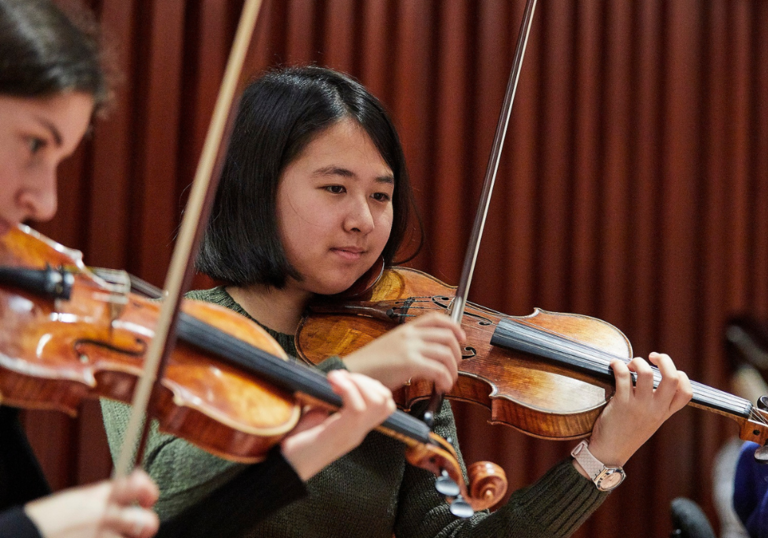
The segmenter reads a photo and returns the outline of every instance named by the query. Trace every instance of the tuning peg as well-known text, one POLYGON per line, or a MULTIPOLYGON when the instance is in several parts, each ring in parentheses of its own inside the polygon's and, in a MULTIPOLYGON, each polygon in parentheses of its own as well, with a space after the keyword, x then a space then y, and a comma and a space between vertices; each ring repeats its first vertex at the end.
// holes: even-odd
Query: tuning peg
POLYGON ((768 410, 768 396, 761 396, 757 401, 757 405, 759 409, 764 410, 768 410))
POLYGON ((446 470, 443 470, 441 476, 436 479, 435 486, 436 490, 441 494, 447 497, 460 497, 460 489, 457 483, 451 479, 446 470))
POLYGON ((434 427, 434 413, 430 411, 426 411, 423 415, 422 420, 430 429, 431 431, 434 427))
POLYGON ((466 502, 461 495, 460 495, 455 498, 450 505, 450 510, 453 515, 457 517, 465 519, 470 517, 474 515, 474 511, 469 503, 466 502))

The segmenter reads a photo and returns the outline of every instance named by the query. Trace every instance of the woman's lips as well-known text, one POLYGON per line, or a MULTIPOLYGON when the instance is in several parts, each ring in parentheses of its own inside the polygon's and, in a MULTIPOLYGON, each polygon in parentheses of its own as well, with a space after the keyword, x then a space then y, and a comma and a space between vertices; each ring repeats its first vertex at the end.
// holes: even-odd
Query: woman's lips
POLYGON ((364 250, 354 247, 339 247, 335 248, 332 248, 331 251, 346 260, 352 261, 357 260, 361 257, 364 252, 364 250))

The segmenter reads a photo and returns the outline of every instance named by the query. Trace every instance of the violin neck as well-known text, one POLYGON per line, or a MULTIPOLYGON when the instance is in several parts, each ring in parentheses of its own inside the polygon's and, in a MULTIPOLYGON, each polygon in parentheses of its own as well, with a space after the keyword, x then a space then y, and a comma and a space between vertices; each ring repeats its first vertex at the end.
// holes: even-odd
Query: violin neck
MULTIPOLYGON (((532 355, 558 366, 608 382, 614 383, 613 371, 610 367, 610 362, 616 358, 628 363, 629 359, 604 352, 582 343, 569 340, 559 335, 544 331, 539 328, 507 320, 500 319, 491 341, 492 345, 532 355)), ((727 416, 741 422, 752 417, 753 405, 747 400, 693 381, 692 380, 693 396, 690 405, 727 416)), ((653 366, 654 374, 654 387, 658 386, 661 380, 661 373, 653 366)), ((637 378, 634 372, 633 380, 637 378)))
MULTIPOLYGON (((178 337, 184 342, 194 346, 243 371, 248 372, 292 394, 298 393, 307 396, 309 400, 313 400, 337 409, 341 407, 343 402, 339 396, 334 393, 324 374, 293 359, 283 360, 231 336, 183 312, 179 312, 178 337)), ((430 443, 430 429, 425 423, 401 411, 396 411, 382 425, 382 429, 388 434, 405 442, 430 443)))

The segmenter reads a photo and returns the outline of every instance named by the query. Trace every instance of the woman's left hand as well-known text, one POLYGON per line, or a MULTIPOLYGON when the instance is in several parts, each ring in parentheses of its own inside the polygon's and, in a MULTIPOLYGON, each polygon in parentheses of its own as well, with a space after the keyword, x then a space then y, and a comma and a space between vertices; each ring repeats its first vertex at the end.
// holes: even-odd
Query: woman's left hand
POLYGON ((589 443, 589 450, 596 458, 608 466, 623 466, 629 459, 656 431, 669 417, 687 405, 692 397, 692 387, 686 374, 682 371, 677 370, 671 358, 667 354, 651 353, 648 361, 657 366, 662 378, 657 388, 653 387, 654 382, 653 369, 643 358, 634 358, 628 365, 618 359, 611 362, 616 382, 615 394, 596 422, 589 443), (631 371, 637 374, 636 385, 632 383, 631 371))
POLYGON ((326 410, 316 408, 305 412, 296 428, 280 443, 284 457, 294 468, 299 477, 305 481, 328 465, 360 444, 369 432, 389 417, 396 409, 391 392, 379 382, 361 374, 356 374, 343 370, 335 370, 328 373, 328 380, 335 393, 341 396, 343 404, 339 411, 329 416, 326 410))

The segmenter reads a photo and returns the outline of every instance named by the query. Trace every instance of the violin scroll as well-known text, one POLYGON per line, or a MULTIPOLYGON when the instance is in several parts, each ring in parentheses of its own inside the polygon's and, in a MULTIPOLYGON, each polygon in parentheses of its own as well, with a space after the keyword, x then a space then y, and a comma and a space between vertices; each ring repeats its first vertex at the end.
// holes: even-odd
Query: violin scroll
POLYGON ((446 440, 432 433, 430 437, 431 443, 419 444, 410 444, 405 458, 413 465, 430 471, 438 477, 437 490, 449 497, 448 501, 451 505, 451 512, 458 517, 470 517, 475 511, 488 509, 499 503, 507 491, 507 480, 504 470, 499 466, 490 462, 479 462, 472 465, 469 470, 469 488, 465 483, 455 450, 446 440), (456 486, 456 492, 449 492, 449 486, 456 486))
POLYGON ((489 507, 493 506, 499 502, 506 492, 507 488, 507 479, 503 468, 494 463, 485 461, 476 462, 468 467, 468 472, 470 488, 470 494, 472 498, 479 499, 489 503, 489 507))

